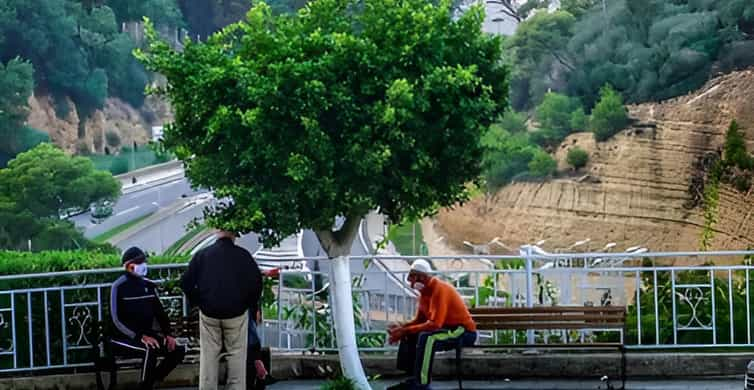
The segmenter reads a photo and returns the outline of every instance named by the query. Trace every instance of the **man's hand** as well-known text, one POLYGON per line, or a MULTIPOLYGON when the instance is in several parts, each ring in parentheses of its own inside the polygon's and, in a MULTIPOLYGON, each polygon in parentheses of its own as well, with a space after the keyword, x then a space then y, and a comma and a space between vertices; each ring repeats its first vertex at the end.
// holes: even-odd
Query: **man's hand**
POLYGON ((263 379, 268 376, 268 372, 265 367, 262 361, 260 360, 255 360, 255 367, 257 375, 257 378, 262 379, 263 379))
POLYGON ((405 330, 403 327, 397 326, 388 329, 389 338, 388 340, 389 344, 394 344, 398 343, 405 334, 405 330))
POLYGON ((154 349, 159 349, 160 346, 158 341, 154 338, 146 335, 143 335, 141 339, 142 343, 149 348, 154 349))
POLYGON ((174 351, 176 347, 177 343, 175 338, 171 336, 166 336, 165 340, 167 349, 170 352, 174 351))

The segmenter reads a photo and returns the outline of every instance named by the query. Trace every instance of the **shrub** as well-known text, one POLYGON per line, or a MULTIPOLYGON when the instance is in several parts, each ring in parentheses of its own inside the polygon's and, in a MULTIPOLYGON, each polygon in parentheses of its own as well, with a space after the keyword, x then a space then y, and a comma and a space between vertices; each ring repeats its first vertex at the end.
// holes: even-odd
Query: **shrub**
POLYGON ((528 130, 527 123, 526 125, 527 120, 526 115, 522 113, 519 113, 508 108, 500 120, 499 126, 505 130, 511 133, 523 133, 528 130))
MULTIPOLYGON (((75 250, 71 251, 43 251, 39 252, 13 251, 0 251, 0 275, 13 275, 33 273, 60 272, 67 271, 120 267, 120 254, 113 252, 105 253, 95 250, 75 250)), ((164 264, 185 263, 189 260, 187 256, 150 256, 149 260, 150 264, 164 264)))
POLYGON ((589 156, 587 152, 582 149, 578 147, 574 147, 568 151, 567 156, 567 162, 576 170, 577 170, 583 167, 587 164, 589 160, 589 156))
POLYGON ((543 178, 551 175, 556 172, 557 166, 557 162, 547 153, 541 150, 537 150, 528 165, 529 170, 529 174, 534 177, 543 178))
POLYGON ((746 145, 743 133, 740 130, 738 123, 734 119, 731 123, 727 132, 724 147, 724 164, 729 167, 734 166, 744 170, 754 169, 754 159, 749 154, 746 149, 746 145))
POLYGON ((588 127, 588 118, 581 106, 571 113, 570 120, 571 131, 585 131, 588 127))
POLYGON ((625 106, 624 108, 622 97, 610 85, 605 85, 600 92, 600 99, 592 112, 590 123, 591 129, 595 136, 596 140, 600 142, 608 139, 627 126, 629 120, 625 106))
POLYGON ((530 133, 530 138, 531 142, 537 145, 544 147, 553 147, 558 145, 564 138, 563 134, 555 130, 547 128, 542 128, 537 130, 530 133))
POLYGON ((319 390, 351 390, 356 389, 355 384, 351 379, 342 376, 337 378, 330 380, 321 386, 319 390))
POLYGON ((536 109, 536 116, 541 128, 551 129, 555 133, 560 135, 561 139, 571 133, 573 129, 570 121, 573 113, 580 110, 584 112, 578 100, 565 95, 549 92, 545 96, 542 102, 536 109))
POLYGON ((112 130, 108 130, 105 134, 105 139, 108 146, 112 147, 116 147, 120 146, 121 143, 121 139, 118 133, 112 130))
POLYGON ((109 170, 113 175, 117 175, 125 173, 129 171, 129 162, 127 157, 123 156, 118 156, 113 159, 109 170))

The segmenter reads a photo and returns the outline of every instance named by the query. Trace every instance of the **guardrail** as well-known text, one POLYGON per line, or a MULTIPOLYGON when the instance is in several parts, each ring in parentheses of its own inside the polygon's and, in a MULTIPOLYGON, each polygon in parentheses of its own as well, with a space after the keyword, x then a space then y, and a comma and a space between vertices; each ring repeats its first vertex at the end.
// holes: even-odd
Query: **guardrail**
MULTIPOLYGON (((429 257, 432 262, 469 262, 479 265, 478 269, 438 272, 437 276, 451 282, 471 306, 577 305, 628 305, 626 342, 631 349, 752 348, 751 299, 751 279, 754 267, 748 264, 754 252, 736 252, 678 253, 533 255, 529 258, 514 256, 429 257), (574 262, 616 256, 647 263, 662 258, 724 260, 730 265, 674 266, 626 266, 606 268, 580 267, 560 268, 549 265, 567 258, 574 262)), ((109 286, 123 271, 115 269, 0 276, 0 373, 89 366, 91 344, 87 334, 95 321, 109 321, 109 286)), ((313 350, 335 351, 327 274, 319 272, 286 269, 276 281, 267 281, 263 324, 259 327, 264 343, 276 349, 295 351, 313 350)), ((399 270, 391 276, 375 267, 365 267, 366 271, 354 275, 354 301, 359 348, 365 351, 386 351, 394 347, 386 345, 386 327, 389 322, 411 319, 415 311, 415 295, 410 289, 392 288, 394 276, 403 281, 408 272, 399 270)), ((186 302, 176 283, 186 265, 152 265, 149 275, 161 284, 162 298, 171 315, 178 317, 188 314, 186 302)), ((607 341, 618 335, 600 332, 572 332, 554 330, 534 332, 535 342, 556 343, 568 339, 607 341)), ((526 331, 481 332, 481 342, 524 342, 526 331)), ((378 256, 380 260, 412 260, 414 257, 378 256)), ((371 261, 375 257, 354 255, 352 261, 371 261)), ((289 261, 313 261, 313 258, 296 258, 289 261)))

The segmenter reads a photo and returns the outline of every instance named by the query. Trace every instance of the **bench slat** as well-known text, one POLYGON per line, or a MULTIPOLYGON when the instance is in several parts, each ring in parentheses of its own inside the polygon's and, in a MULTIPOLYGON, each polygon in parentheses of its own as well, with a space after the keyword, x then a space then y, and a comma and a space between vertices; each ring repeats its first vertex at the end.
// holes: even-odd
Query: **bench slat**
POLYGON ((566 313, 570 312, 585 313, 626 313, 626 307, 610 306, 601 307, 581 306, 543 306, 530 308, 522 307, 480 307, 468 309, 471 314, 508 314, 531 313, 566 313))
POLYGON ((623 323, 625 318, 623 315, 615 314, 606 315, 584 314, 557 314, 545 313, 541 315, 536 315, 528 313, 520 315, 500 314, 495 314, 473 315, 474 322, 486 322, 507 321, 505 322, 522 321, 528 322, 537 321, 545 322, 562 321, 587 321, 616 322, 623 323))
POLYGON ((484 349, 527 349, 531 348, 542 349, 612 349, 624 347, 622 343, 617 343, 600 342, 602 343, 573 343, 551 344, 493 344, 489 345, 481 344, 477 344, 472 347, 467 347, 465 348, 484 349))
POLYGON ((580 323, 576 322, 491 322, 487 323, 477 323, 477 329, 488 330, 494 330, 513 329, 517 330, 540 329, 548 329, 552 330, 563 329, 589 329, 593 328, 606 329, 622 329, 625 325, 622 323, 612 323, 584 322, 580 323))

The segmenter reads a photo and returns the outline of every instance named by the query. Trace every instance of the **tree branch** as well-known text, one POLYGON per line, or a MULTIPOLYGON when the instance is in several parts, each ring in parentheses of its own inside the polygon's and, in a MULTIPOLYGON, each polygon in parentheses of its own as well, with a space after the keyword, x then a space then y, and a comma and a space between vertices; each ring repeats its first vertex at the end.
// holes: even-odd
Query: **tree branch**
POLYGON ((517 10, 509 1, 503 0, 487 0, 485 3, 490 4, 500 5, 502 8, 498 10, 500 12, 515 19, 520 23, 522 19, 517 10))
POLYGON ((326 230, 317 230, 315 232, 323 248, 329 257, 337 257, 346 255, 350 252, 352 244, 358 231, 358 228, 362 220, 362 216, 348 216, 345 220, 340 229, 336 231, 326 230))

